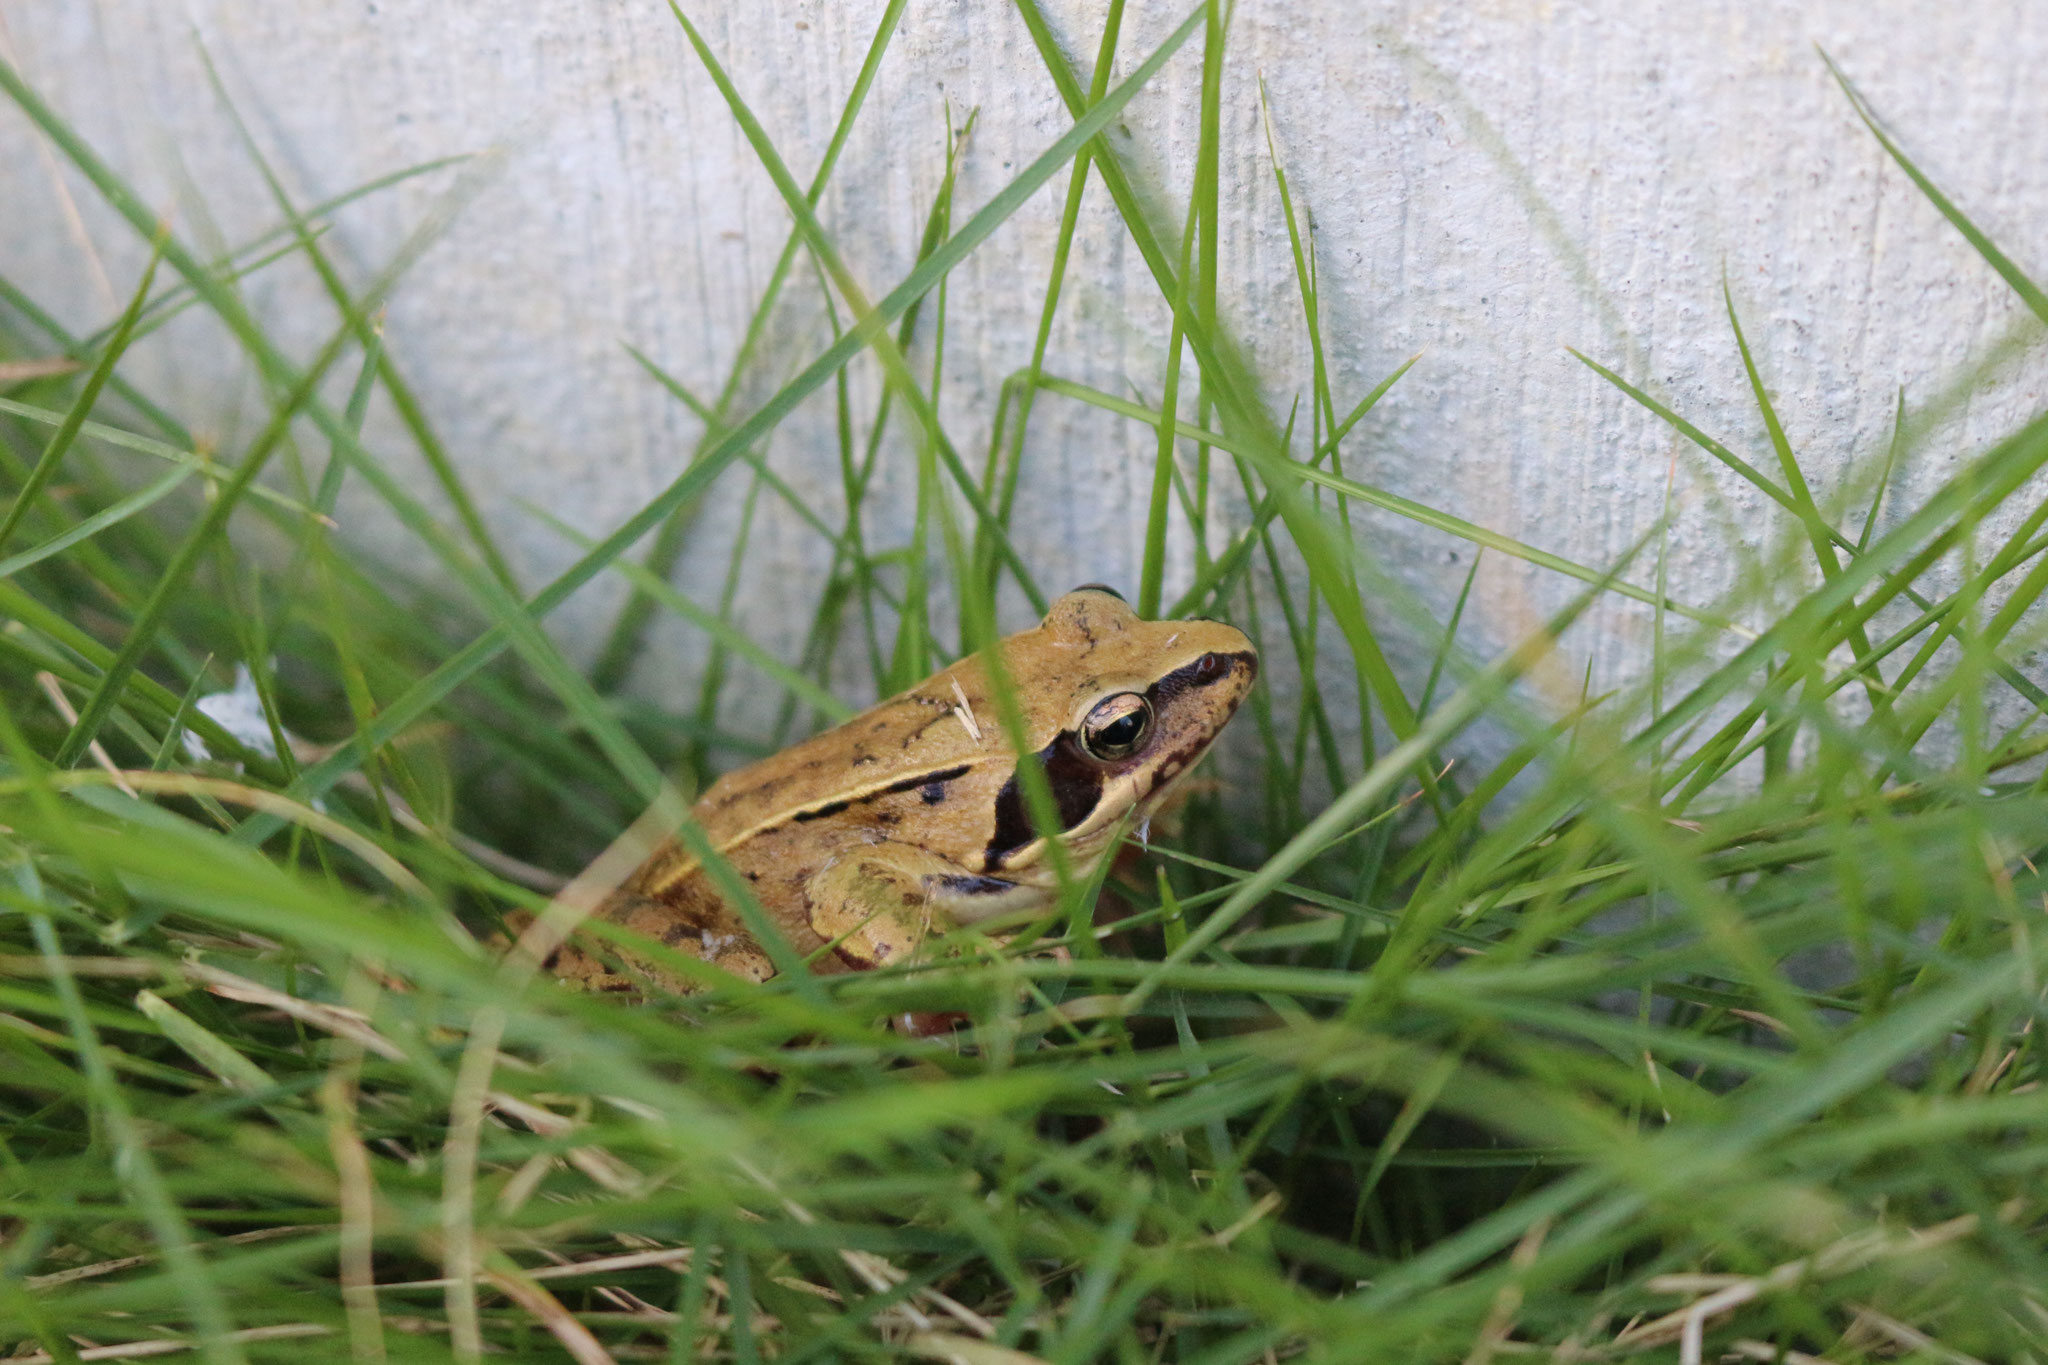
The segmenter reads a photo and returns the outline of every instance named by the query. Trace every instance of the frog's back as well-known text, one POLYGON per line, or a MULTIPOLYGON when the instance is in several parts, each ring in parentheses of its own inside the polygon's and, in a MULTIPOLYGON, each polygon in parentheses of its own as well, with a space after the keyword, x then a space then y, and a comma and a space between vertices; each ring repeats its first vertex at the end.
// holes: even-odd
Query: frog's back
POLYGON ((750 834, 791 819, 828 814, 876 794, 920 786, 938 773, 960 774, 981 761, 1008 753, 1008 744, 985 693, 985 676, 980 661, 968 658, 844 723, 754 763, 726 774, 704 792, 692 812, 716 847, 726 848, 750 834))

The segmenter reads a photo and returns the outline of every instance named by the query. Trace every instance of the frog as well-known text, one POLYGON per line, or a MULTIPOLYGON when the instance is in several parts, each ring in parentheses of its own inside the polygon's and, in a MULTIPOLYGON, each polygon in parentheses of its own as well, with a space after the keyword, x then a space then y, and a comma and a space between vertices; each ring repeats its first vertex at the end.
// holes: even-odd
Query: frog
MULTIPOLYGON (((1000 919, 1021 922, 1054 906, 1064 877, 1087 879, 1133 828, 1141 830, 1214 743, 1254 684, 1259 658, 1246 634, 1211 618, 1146 621, 1113 589, 1092 583, 1056 598, 1041 620, 838 725, 721 777, 693 804, 688 817, 753 896, 776 933, 819 975, 907 964, 947 930, 1000 919), (1019 774, 1025 762, 1039 765, 1051 793, 1058 828, 1044 832, 1035 824, 1019 774), (992 652, 1013 690, 1023 723, 1020 749, 1001 720, 989 670, 992 652)), ((683 842, 671 833, 601 899, 594 917, 629 932, 603 952, 572 939, 556 948, 546 964, 565 981, 593 990, 694 992, 698 981, 627 945, 635 936, 756 983, 776 974, 776 962, 683 842)))

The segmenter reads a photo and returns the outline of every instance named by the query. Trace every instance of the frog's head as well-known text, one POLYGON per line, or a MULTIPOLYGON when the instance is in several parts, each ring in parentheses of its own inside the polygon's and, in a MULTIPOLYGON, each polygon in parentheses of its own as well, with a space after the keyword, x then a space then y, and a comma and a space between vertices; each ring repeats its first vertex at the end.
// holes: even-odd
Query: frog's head
MULTIPOLYGON (((1062 830, 1059 839, 1083 870, 1103 853, 1126 816, 1144 821, 1207 750, 1248 693, 1257 672, 1257 653, 1244 633, 1213 620, 1144 621, 1111 589, 1091 584, 1055 600, 1041 626, 1003 642, 1003 661, 1026 704, 1036 754, 1050 784, 1062 830)), ((1046 841, 1038 836, 1019 782, 1013 775, 998 795, 985 869, 1012 877, 1044 863, 1046 841)))

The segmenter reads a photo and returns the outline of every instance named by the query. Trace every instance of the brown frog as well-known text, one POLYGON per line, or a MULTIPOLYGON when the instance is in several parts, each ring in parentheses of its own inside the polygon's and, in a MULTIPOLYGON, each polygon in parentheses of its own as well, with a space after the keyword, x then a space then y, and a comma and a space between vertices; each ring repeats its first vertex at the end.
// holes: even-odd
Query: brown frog
MULTIPOLYGON (((840 725, 721 778, 695 803, 690 816, 753 893, 781 935, 820 972, 868 969, 911 959, 927 936, 951 926, 1050 908, 1059 890, 1046 839, 1036 832, 1016 773, 1020 760, 998 715, 984 658, 976 654, 840 725)), ((1041 624, 994 645, 1024 713, 1027 759, 1043 767, 1058 811, 1058 840, 1072 875, 1087 877, 1132 820, 1142 824, 1204 754, 1247 694, 1257 671, 1256 652, 1241 631, 1210 619, 1146 622, 1110 589, 1089 585, 1057 599, 1041 624)), ((694 857, 673 838, 663 841, 596 909, 597 917, 747 979, 773 976, 773 962, 694 857)), ((549 960, 558 975, 597 989, 636 989, 644 980, 683 993, 692 983, 629 949, 616 949, 625 972, 571 943, 549 960)))

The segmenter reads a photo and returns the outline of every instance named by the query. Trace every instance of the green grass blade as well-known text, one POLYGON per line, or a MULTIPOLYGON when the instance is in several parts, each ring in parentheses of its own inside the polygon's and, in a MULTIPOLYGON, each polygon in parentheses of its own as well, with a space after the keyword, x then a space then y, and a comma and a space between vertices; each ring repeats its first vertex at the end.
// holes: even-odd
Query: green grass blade
POLYGON ((2048 324, 2048 298, 2038 286, 1949 200, 1904 152, 1881 125, 1865 98, 1824 49, 1816 49, 1854 110, 1875 138, 1940 213, 1949 220, 1987 263, 2001 276, 2040 321, 2048 324))
POLYGON ((0 517, 0 551, 4 548, 43 489, 54 476, 97 401, 117 362, 125 352, 161 258, 159 251, 153 251, 139 284, 110 341, 103 350, 77 399, 44 449, 4 517, 0 517))

